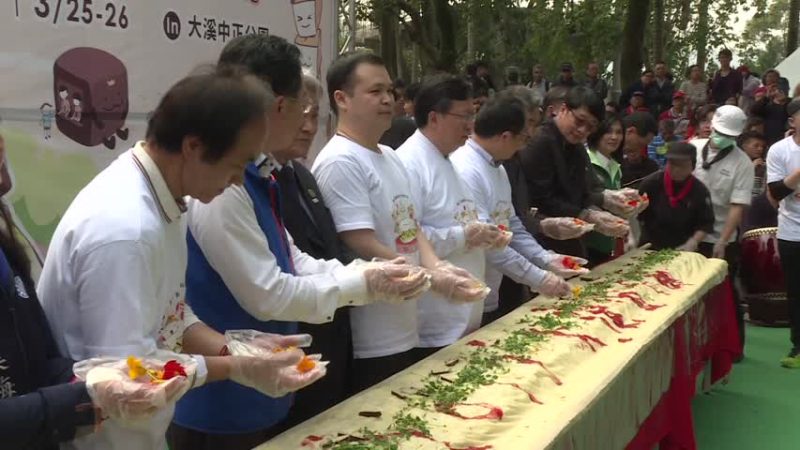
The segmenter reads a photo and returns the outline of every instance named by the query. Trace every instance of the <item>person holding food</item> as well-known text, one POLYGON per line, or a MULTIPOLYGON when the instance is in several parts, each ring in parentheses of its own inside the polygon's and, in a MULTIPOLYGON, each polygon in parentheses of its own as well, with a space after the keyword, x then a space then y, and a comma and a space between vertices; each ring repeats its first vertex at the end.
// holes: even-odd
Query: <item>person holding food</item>
MULTIPOLYGON (((513 234, 510 245, 503 249, 487 251, 486 283, 492 291, 486 300, 484 308, 485 322, 495 319, 498 311, 508 312, 509 308, 500 309, 500 301, 497 292, 504 274, 519 284, 527 285, 532 290, 548 296, 564 296, 570 294, 570 287, 561 276, 572 276, 587 271, 581 268, 567 268, 563 262, 572 263, 573 259, 544 250, 525 228, 520 219, 514 212, 509 181, 501 162, 510 158, 523 147, 528 138, 526 131, 526 111, 524 103, 513 94, 501 93, 484 104, 475 120, 474 130, 467 142, 450 156, 453 165, 474 198, 479 220, 497 225, 501 229, 513 234)), ((580 265, 587 264, 584 259, 574 258, 580 265)))
MULTIPOLYGON (((235 68, 219 67, 207 73, 200 73, 184 78, 168 90, 148 120, 146 138, 112 162, 78 194, 58 224, 49 247, 37 292, 59 351, 75 360, 89 360, 84 380, 90 385, 104 381, 150 384, 148 379, 167 381, 167 369, 189 383, 160 401, 161 409, 133 424, 109 419, 94 433, 76 438, 61 448, 87 450, 163 449, 167 446, 165 434, 174 410, 174 402, 186 389, 228 379, 278 398, 309 384, 325 375, 324 363, 302 373, 297 366, 303 359, 303 351, 296 348, 276 355, 268 351, 259 356, 218 356, 226 353, 227 338, 198 320, 184 299, 187 256, 184 196, 209 202, 231 184, 241 183, 244 166, 253 159, 268 130, 265 115, 274 99, 258 79, 235 68), (103 368, 96 379, 94 368, 103 368), (159 354, 173 355, 164 361, 159 354)), ((278 336, 262 334, 255 341, 258 346, 298 346, 307 342, 310 336, 278 336)), ((164 386, 176 386, 174 380, 164 386)))
MULTIPOLYGON (((494 224, 479 221, 478 214, 472 195, 464 185, 447 156, 462 145, 471 132, 474 119, 471 86, 465 79, 457 76, 442 75, 423 80, 415 102, 415 119, 419 129, 395 151, 408 172, 414 194, 419 201, 419 221, 422 229, 443 264, 451 264, 472 274, 478 281, 475 286, 484 288, 485 266, 484 250, 502 248, 510 241, 509 237, 494 224)), ((483 305, 481 301, 486 293, 478 291, 473 302, 452 302, 435 293, 427 293, 418 302, 419 349, 422 354, 426 355, 454 342, 480 327, 483 305)))

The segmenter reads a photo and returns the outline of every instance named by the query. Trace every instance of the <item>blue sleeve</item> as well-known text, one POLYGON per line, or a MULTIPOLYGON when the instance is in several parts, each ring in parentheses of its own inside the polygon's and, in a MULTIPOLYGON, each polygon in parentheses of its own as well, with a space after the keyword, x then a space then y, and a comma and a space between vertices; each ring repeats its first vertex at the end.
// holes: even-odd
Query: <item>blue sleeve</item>
POLYGON ((94 409, 84 383, 73 383, 46 387, 32 393, 0 400, 0 433, 4 448, 34 448, 69 441, 75 437, 76 427, 94 425, 94 409))

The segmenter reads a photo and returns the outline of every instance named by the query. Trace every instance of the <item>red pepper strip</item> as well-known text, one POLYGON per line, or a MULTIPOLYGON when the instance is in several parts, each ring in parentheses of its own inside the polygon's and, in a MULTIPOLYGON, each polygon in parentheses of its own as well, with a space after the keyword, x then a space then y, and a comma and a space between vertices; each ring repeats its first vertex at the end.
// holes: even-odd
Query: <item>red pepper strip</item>
POLYGON ((666 305, 654 305, 646 303, 637 292, 622 292, 618 294, 618 297, 628 299, 630 300, 643 310, 653 311, 666 305))
POLYGON ((511 355, 504 355, 505 359, 513 360, 519 363, 524 364, 535 364, 540 366, 546 373, 551 380, 557 385, 562 385, 562 381, 540 361, 522 357, 511 355))
POLYGON ((511 386, 527 394, 529 398, 533 403, 542 404, 544 404, 536 398, 533 393, 525 389, 518 384, 516 383, 507 383, 503 382, 505 383, 496 383, 498 384, 511 386))
POLYGON ((502 420, 504 414, 501 408, 485 403, 472 404, 466 403, 461 403, 456 405, 469 406, 480 406, 489 409, 489 412, 485 414, 476 416, 465 416, 459 413, 455 409, 455 405, 447 410, 439 411, 458 418, 468 420, 478 420, 482 419, 495 420, 502 420))
POLYGON ((479 347, 486 347, 486 342, 479 340, 472 340, 468 342, 467 343, 468 346, 479 347))
POLYGON ((620 338, 617 340, 621 343, 626 343, 632 341, 632 338, 620 338))
POLYGON ((579 339, 588 345, 593 352, 596 352, 596 349, 593 343, 601 347, 606 346, 606 344, 600 340, 594 337, 588 335, 582 334, 577 334, 567 333, 562 331, 556 330, 550 330, 544 332, 558 336, 567 337, 575 337, 579 339))
POLYGON ((671 276, 672 275, 665 271, 655 271, 657 272, 653 275, 659 283, 668 288, 673 289, 680 289, 683 285, 683 283, 671 276))

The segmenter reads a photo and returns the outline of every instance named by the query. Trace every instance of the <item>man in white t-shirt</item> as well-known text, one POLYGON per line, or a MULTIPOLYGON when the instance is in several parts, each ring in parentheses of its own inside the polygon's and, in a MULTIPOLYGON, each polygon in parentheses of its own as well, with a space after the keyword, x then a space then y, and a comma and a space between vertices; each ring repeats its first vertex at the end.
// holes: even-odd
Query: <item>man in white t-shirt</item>
MULTIPOLYGON (((191 353, 199 368, 192 387, 228 379, 278 398, 325 375, 321 366, 311 376, 283 371, 301 360, 302 351, 291 350, 291 358, 280 356, 281 365, 262 358, 220 355, 226 347, 226 338, 198 320, 184 300, 187 258, 185 213, 187 196, 207 203, 232 184, 241 183, 244 168, 266 137, 267 125, 264 117, 273 99, 258 79, 232 71, 192 76, 178 82, 165 95, 149 120, 146 139, 118 158, 83 189, 68 208, 53 235, 37 291, 60 351, 77 361, 97 356, 148 357, 158 350, 191 353), (218 121, 220 113, 229 120, 218 121)), ((154 418, 130 428, 107 420, 97 432, 77 439, 61 448, 102 450, 117 449, 166 449, 165 433, 175 406, 170 404, 154 418)), ((310 336, 284 339, 272 335, 277 346, 297 345, 310 336)))
MULTIPOLYGON (((394 101, 392 82, 381 58, 370 53, 352 53, 341 57, 331 65, 327 75, 328 91, 331 105, 338 118, 337 134, 326 145, 317 157, 312 169, 342 241, 362 259, 394 259, 400 256, 412 263, 418 263, 429 271, 431 276, 431 289, 453 301, 465 302, 483 300, 481 283, 465 271, 449 266, 443 267, 424 234, 419 232, 418 220, 420 208, 404 166, 392 149, 378 144, 380 138, 390 125, 394 101)), ((412 350, 418 345, 417 302, 413 300, 397 304, 376 304, 356 307, 351 310, 354 357, 354 386, 356 390, 364 389, 407 367, 419 358, 412 350)))
MULTIPOLYGON (((729 275, 732 281, 737 274, 739 259, 739 247, 736 234, 745 208, 751 203, 752 189, 755 175, 753 165, 745 152, 738 147, 735 139, 743 132, 747 119, 745 114, 738 106, 724 105, 716 110, 712 120, 712 133, 710 139, 696 139, 689 142, 697 148, 697 165, 693 175, 706 186, 710 193, 715 218, 714 231, 708 234, 698 248, 699 252, 708 257, 725 259, 729 266, 729 275)), ((734 290, 741 343, 744 346, 744 312, 737 290, 734 290)))
POLYGON ((785 278, 791 331, 790 338, 792 347, 789 353, 780 363, 786 368, 800 368, 800 279, 797 275, 800 271, 800 134, 800 99, 795 98, 787 106, 791 135, 772 145, 767 155, 767 180, 770 198, 780 202, 778 220, 778 248, 785 278))
MULTIPOLYGON (((447 156, 462 145, 471 132, 475 116, 470 84, 460 77, 444 75, 429 78, 423 82, 415 99, 415 119, 420 129, 395 151, 408 172, 415 198, 419 200, 418 218, 422 229, 439 257, 468 271, 482 281, 485 276, 485 250, 508 244, 506 236, 496 225, 480 222, 474 200, 458 175, 447 156)), ((445 301, 437 293, 428 293, 418 301, 419 346, 422 353, 430 353, 457 340, 480 326, 483 308, 480 302, 457 304, 445 301)))
MULTIPOLYGON (((508 177, 500 162, 512 157, 527 142, 525 106, 522 101, 512 95, 500 94, 484 105, 477 116, 472 137, 449 157, 453 165, 472 194, 477 208, 480 221, 492 223, 513 233, 511 244, 503 250, 487 251, 486 281, 492 291, 487 298, 484 311, 490 313, 498 309, 499 303, 497 294, 503 274, 517 282, 528 286, 534 291, 551 296, 565 296, 570 294, 570 287, 561 276, 572 276, 586 271, 569 269, 563 265, 565 256, 549 252, 540 246, 530 234, 514 211, 508 177)), ((575 257, 576 262, 582 265, 587 261, 575 257)))

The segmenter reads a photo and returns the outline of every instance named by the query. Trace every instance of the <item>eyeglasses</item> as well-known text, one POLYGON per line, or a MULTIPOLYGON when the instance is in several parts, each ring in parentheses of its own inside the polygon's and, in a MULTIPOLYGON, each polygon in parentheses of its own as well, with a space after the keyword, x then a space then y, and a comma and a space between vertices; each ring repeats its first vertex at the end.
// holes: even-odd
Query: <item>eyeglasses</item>
POLYGON ((476 119, 476 114, 461 114, 446 112, 448 113, 442 113, 445 115, 449 115, 457 117, 466 122, 472 122, 476 119))
POLYGON ((287 97, 286 98, 293 102, 297 104, 301 107, 302 114, 306 115, 310 113, 314 107, 314 103, 306 96, 296 97, 287 97))
POLYGON ((567 109, 572 115, 575 121, 575 125, 578 129, 582 129, 589 134, 593 133, 597 130, 598 124, 596 120, 590 120, 579 117, 574 111, 573 109, 567 109))

